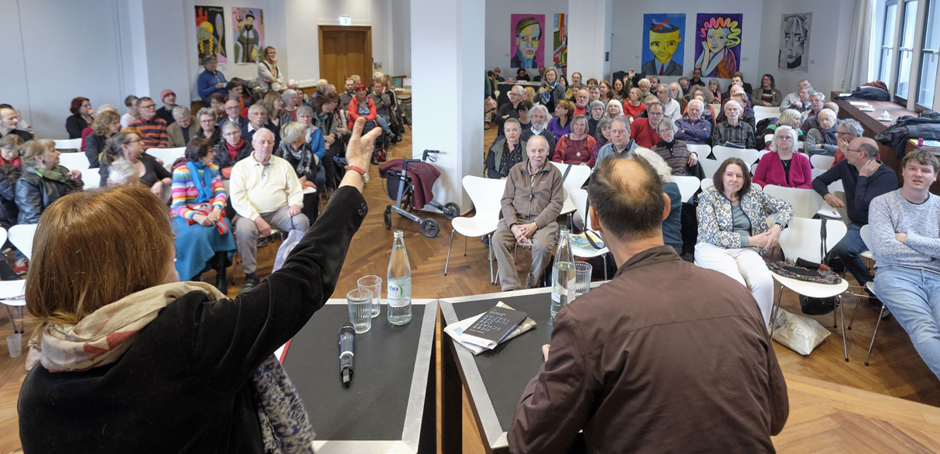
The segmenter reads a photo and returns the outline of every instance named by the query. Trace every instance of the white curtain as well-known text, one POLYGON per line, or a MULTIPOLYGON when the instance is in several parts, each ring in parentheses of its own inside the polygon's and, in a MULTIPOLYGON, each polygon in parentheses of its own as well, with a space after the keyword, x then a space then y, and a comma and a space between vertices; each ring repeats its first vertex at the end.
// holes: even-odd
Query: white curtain
POLYGON ((873 28, 873 0, 857 0, 853 20, 853 26, 848 51, 847 65, 845 75, 845 85, 841 90, 849 91, 862 84, 871 81, 870 66, 871 39, 873 28))

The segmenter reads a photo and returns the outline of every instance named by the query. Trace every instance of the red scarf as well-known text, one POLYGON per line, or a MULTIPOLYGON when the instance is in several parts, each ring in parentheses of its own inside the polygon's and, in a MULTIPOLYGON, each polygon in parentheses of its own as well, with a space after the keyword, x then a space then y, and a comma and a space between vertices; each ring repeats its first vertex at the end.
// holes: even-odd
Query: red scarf
POLYGON ((235 146, 234 147, 230 145, 227 141, 225 142, 226 148, 232 160, 236 160, 237 153, 239 149, 243 146, 244 142, 244 139, 240 139, 240 142, 235 146))

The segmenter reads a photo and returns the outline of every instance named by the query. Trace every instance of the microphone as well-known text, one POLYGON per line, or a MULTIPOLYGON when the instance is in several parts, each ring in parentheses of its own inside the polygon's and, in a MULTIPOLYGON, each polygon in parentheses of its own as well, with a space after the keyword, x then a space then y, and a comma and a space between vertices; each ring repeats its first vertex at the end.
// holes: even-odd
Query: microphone
POLYGON ((354 346, 355 332, 353 326, 348 322, 343 325, 338 334, 339 338, 338 344, 340 353, 339 357, 340 363, 340 374, 343 387, 349 387, 352 379, 354 358, 354 346))

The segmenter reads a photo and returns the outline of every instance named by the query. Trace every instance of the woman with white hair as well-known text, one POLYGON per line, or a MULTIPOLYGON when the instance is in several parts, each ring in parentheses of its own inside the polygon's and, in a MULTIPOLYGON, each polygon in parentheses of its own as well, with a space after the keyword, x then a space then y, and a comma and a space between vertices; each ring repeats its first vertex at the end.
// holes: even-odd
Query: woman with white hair
POLYGON ((628 157, 635 159, 640 158, 645 160, 656 170, 663 182, 663 191, 669 198, 669 204, 670 208, 668 216, 663 220, 662 229, 664 243, 674 248, 678 254, 682 255, 683 244, 681 228, 681 213, 683 200, 678 186, 672 179, 672 170, 669 164, 656 152, 645 148, 638 148, 628 157))
POLYGON ((122 160, 111 166, 108 171, 107 184, 108 187, 124 186, 131 186, 140 184, 139 175, 137 168, 134 164, 126 160, 122 160))
POLYGON ((611 100, 607 102, 606 110, 605 115, 610 118, 612 119, 624 115, 622 104, 619 100, 611 100))
POLYGON ((299 107, 298 100, 301 100, 300 103, 302 104, 302 98, 298 96, 297 90, 292 89, 286 89, 281 95, 284 105, 283 109, 285 114, 291 114, 291 121, 296 120, 296 112, 299 107))
POLYGON ((795 188, 812 188, 812 174, 809 160, 805 155, 795 152, 797 139, 797 131, 788 126, 781 126, 776 129, 771 146, 771 153, 766 153, 760 160, 754 174, 753 181, 761 186, 772 185, 795 188))
POLYGON ((285 159, 294 169, 304 189, 303 205, 301 212, 312 222, 318 217, 319 193, 315 191, 316 187, 315 183, 321 157, 314 154, 310 144, 306 140, 305 133, 306 127, 301 122, 292 122, 282 126, 280 131, 281 142, 274 155, 285 159), (311 188, 315 192, 308 192, 311 188))

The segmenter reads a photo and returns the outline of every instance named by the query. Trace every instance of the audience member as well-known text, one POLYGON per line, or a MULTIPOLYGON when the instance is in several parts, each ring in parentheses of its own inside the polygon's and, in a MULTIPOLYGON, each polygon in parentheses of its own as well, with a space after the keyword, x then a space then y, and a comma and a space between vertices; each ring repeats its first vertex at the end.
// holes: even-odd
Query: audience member
POLYGON ((510 90, 508 94, 510 102, 502 104, 493 118, 493 122, 498 128, 497 135, 501 136, 504 130, 503 125, 505 121, 511 118, 518 119, 518 113, 517 111, 519 103, 525 99, 525 89, 520 85, 514 85, 510 90))
POLYGON ((207 107, 203 107, 197 112, 196 117, 199 123, 197 128, 193 136, 203 138, 209 140, 212 147, 214 147, 221 142, 221 131, 217 126, 218 118, 214 109, 207 107))
POLYGON ((643 78, 638 81, 637 86, 641 92, 641 99, 645 99, 649 95, 651 94, 650 83, 649 79, 643 78))
POLYGON ((202 58, 202 64, 205 70, 197 77, 197 90, 199 95, 208 106, 211 94, 218 93, 224 97, 227 93, 226 88, 227 82, 224 74, 217 70, 217 59, 215 55, 208 55, 202 58))
POLYGON ((324 183, 328 189, 335 188, 339 181, 342 169, 334 161, 334 157, 343 157, 343 141, 339 129, 344 124, 332 113, 338 104, 338 97, 334 94, 318 97, 314 104, 314 110, 316 114, 312 123, 319 128, 323 136, 324 144, 326 149, 324 161, 321 166, 324 171, 324 183))
POLYGON ((84 152, 89 162, 89 168, 99 168, 101 158, 108 148, 108 142, 110 138, 121 130, 120 116, 113 112, 104 112, 96 116, 92 124, 93 133, 87 136, 85 140, 85 147, 84 152))
POLYGON ((660 79, 657 75, 653 75, 649 77, 650 86, 649 84, 649 93, 654 95, 658 93, 658 87, 660 83, 660 79))
POLYGON ((498 66, 493 69, 493 73, 495 74, 497 82, 505 82, 505 80, 501 75, 501 70, 498 66))
POLYGON ((218 126, 220 126, 226 122, 232 122, 239 126, 243 131, 247 131, 248 124, 249 122, 247 118, 240 116, 240 109, 237 101, 230 99, 224 103, 224 110, 225 114, 218 120, 218 126))
POLYGON ((655 153, 669 166, 672 175, 684 176, 688 174, 687 167, 692 167, 696 165, 698 161, 697 154, 688 150, 686 141, 676 139, 677 125, 669 118, 664 118, 657 124, 657 131, 661 139, 652 150, 655 153))
POLYGON ((106 186, 109 168, 113 163, 126 160, 137 166, 140 183, 148 187, 156 196, 169 198, 169 190, 172 183, 172 173, 165 168, 157 159, 145 153, 141 145, 141 139, 132 129, 115 134, 111 137, 107 151, 102 157, 99 171, 100 179, 100 186, 106 186), (166 195, 163 190, 167 190, 166 195))
POLYGON ((226 267, 230 265, 236 248, 230 225, 224 214, 227 198, 217 165, 213 163, 215 152, 210 141, 200 137, 194 137, 187 146, 185 152, 186 164, 175 168, 172 177, 172 222, 176 248, 175 269, 182 281, 200 281, 202 273, 211 269, 216 271, 216 288, 223 294, 227 293, 226 267))
POLYGON ((140 117, 128 126, 140 132, 141 143, 144 150, 151 148, 166 148, 168 143, 167 129, 168 123, 156 115, 155 104, 151 98, 142 96, 139 100, 140 105, 139 107, 140 117))
POLYGON ((773 452, 771 436, 782 431, 788 415, 787 387, 765 327, 747 292, 726 277, 682 261, 671 248, 664 245, 661 225, 669 210, 656 172, 644 160, 612 160, 599 163, 589 186, 593 229, 599 232, 613 254, 618 270, 611 281, 581 296, 577 303, 563 306, 554 319, 551 345, 542 346, 546 361, 523 392, 507 435, 510 448, 516 454, 568 452, 580 432, 584 436, 583 452, 608 453, 625 451, 662 450, 663 441, 668 439, 669 450, 715 452, 773 452), (688 371, 716 371, 715 364, 722 364, 718 373, 692 373, 688 371))
MULTIPOLYGON (((711 92, 703 87, 695 86, 690 96, 690 100, 697 100, 703 104, 703 111, 701 115, 704 119, 710 123, 713 128, 716 124, 716 117, 715 112, 711 104, 713 100, 712 97, 711 92)), ((684 114, 688 112, 688 104, 684 113, 684 114)))
POLYGON ((533 103, 527 100, 523 100, 525 101, 520 102, 517 108, 518 120, 524 133, 531 125, 529 111, 534 107, 533 103))
POLYGON ((560 101, 566 99, 565 88, 559 82, 556 68, 549 68, 545 70, 544 78, 538 91, 538 97, 537 101, 546 107, 549 111, 553 111, 556 104, 560 101))
POLYGON ((315 153, 310 143, 306 141, 304 124, 298 122, 286 123, 281 130, 281 144, 274 152, 274 156, 284 159, 295 171, 297 177, 304 191, 302 199, 301 212, 310 222, 314 222, 318 216, 319 194, 315 183, 320 164, 324 156, 325 149, 320 145, 315 153), (308 193, 308 189, 314 191, 308 193))
POLYGON ((808 157, 796 151, 797 131, 788 126, 779 126, 775 131, 770 147, 771 152, 765 154, 760 160, 754 173, 753 182, 761 186, 773 185, 786 187, 808 189, 812 187, 812 170, 808 157))
POLYGON ((659 101, 663 106, 664 118, 670 118, 674 120, 681 118, 681 109, 679 103, 673 99, 670 89, 665 83, 658 86, 656 94, 659 101))
POLYGON ((748 166, 738 158, 729 158, 721 164, 713 179, 714 186, 706 188, 700 196, 697 210, 698 224, 698 242, 695 248, 695 263, 704 268, 718 271, 732 278, 750 290, 763 318, 764 334, 769 326, 773 301, 774 281, 762 257, 763 252, 776 246, 780 233, 793 216, 793 209, 791 205, 764 192, 752 185, 748 166), (771 214, 775 215, 774 226, 768 226, 766 219, 771 214))
POLYGON ((780 106, 780 111, 782 112, 791 107, 799 111, 805 110, 804 104, 809 98, 804 98, 800 95, 800 91, 805 87, 811 87, 810 81, 807 79, 803 79, 798 83, 796 92, 787 94, 781 101, 780 106))
POLYGON ((662 139, 657 134, 657 127, 659 123, 664 117, 664 111, 662 103, 658 101, 645 102, 647 118, 635 118, 632 123, 631 130, 631 138, 635 140, 640 147, 651 148, 662 139))
POLYGON ((636 117, 645 111, 646 107, 641 98, 642 93, 639 88, 631 88, 622 104, 624 115, 632 119, 636 117))
MULTIPOLYGON (((623 116, 624 114, 622 105, 619 101, 615 100, 611 100, 606 103, 606 109, 605 116, 611 118, 615 118, 619 116, 623 116)), ((603 100, 599 102, 603 102, 603 100)))
POLYGON ((688 77, 679 77, 678 84, 685 96, 683 96, 687 99, 692 89, 692 85, 691 85, 688 77))
POLYGON ((595 144, 595 139, 587 134, 587 119, 583 116, 577 116, 572 121, 571 132, 560 137, 556 145, 555 150, 552 156, 552 161, 566 164, 579 165, 586 165, 593 168, 595 163, 595 158, 592 152, 595 144))
POLYGON ((590 97, 589 90, 580 86, 579 88, 576 88, 574 110, 571 115, 574 116, 583 115, 587 116, 589 114, 588 110, 590 101, 590 97))
MULTIPOLYGON (((260 235, 265 237, 271 235, 271 225, 283 232, 294 230, 307 231, 309 224, 308 218, 302 214, 303 198, 303 189, 294 169, 286 160, 272 155, 275 140, 273 133, 269 130, 261 128, 254 136, 252 145, 254 149, 250 157, 237 162, 232 171, 230 182, 232 204, 237 214, 234 221, 235 225, 238 253, 242 257, 243 269, 246 275, 241 294, 259 285, 256 264, 257 240, 260 235)), ((360 160, 350 163, 361 165, 360 160)), ((376 136, 370 133, 367 138, 376 136)))
POLYGON ((692 99, 688 104, 686 115, 675 122, 677 128, 676 139, 687 143, 698 144, 708 144, 711 137, 712 129, 712 123, 702 117, 704 110, 704 103, 698 99, 692 99))
POLYGON ((694 87, 695 86, 699 86, 705 88, 707 83, 701 78, 702 74, 701 70, 699 68, 695 68, 692 73, 693 75, 689 82, 690 86, 694 87))
POLYGON ((65 126, 70 139, 81 138, 82 132, 87 127, 92 124, 95 114, 89 99, 84 97, 75 97, 71 102, 70 111, 72 115, 68 117, 65 126))
POLYGON ((678 186, 672 178, 673 174, 669 164, 658 154, 650 149, 639 148, 628 158, 644 160, 655 170, 662 183, 662 193, 668 196, 669 208, 669 214, 662 222, 663 242, 674 249, 678 255, 682 255, 683 243, 681 228, 682 209, 683 203, 682 196, 678 186))
POLYGON ((571 119, 575 116, 575 104, 568 100, 563 100, 558 103, 555 108, 554 116, 549 122, 547 127, 548 131, 552 133, 553 137, 559 138, 571 132, 571 119))
POLYGON ((581 85, 582 79, 582 74, 579 72, 573 72, 571 76, 572 86, 581 85))
POLYGON ((21 164, 21 160, 20 153, 25 143, 21 137, 15 134, 11 134, 0 138, 0 166, 9 165, 19 168, 21 164))
POLYGON ((869 268, 862 260, 860 254, 868 249, 860 237, 860 229, 868 223, 869 205, 874 198, 898 189, 898 181, 895 172, 886 165, 880 163, 875 159, 878 155, 878 145, 873 139, 865 137, 857 137, 848 144, 845 155, 846 160, 838 163, 824 173, 813 180, 812 187, 833 208, 847 208, 849 220, 848 231, 843 238, 831 251, 833 256, 840 258, 845 267, 855 278, 859 286, 864 287, 872 278, 869 268), (834 182, 842 180, 846 202, 844 202, 829 192, 828 186, 834 182))
POLYGON ((381 79, 380 82, 375 84, 373 93, 369 96, 373 101, 376 107, 377 118, 381 123, 383 120, 388 127, 389 132, 394 133, 393 141, 397 142, 402 140, 401 129, 392 127, 396 124, 397 113, 395 109, 394 95, 392 91, 387 90, 387 87, 381 79))
POLYGON ((838 128, 839 122, 836 113, 828 109, 823 108, 816 118, 818 127, 811 129, 806 136, 804 144, 804 151, 811 156, 818 154, 833 156, 839 148, 838 143, 838 128))
POLYGON ((28 141, 23 147, 22 162, 22 174, 16 184, 15 201, 18 211, 17 224, 37 224, 43 211, 51 204, 65 195, 81 190, 83 186, 80 170, 70 170, 59 164, 59 156, 61 152, 55 149, 54 142, 48 139, 28 141))
POLYGON ((107 187, 130 186, 137 186, 140 184, 138 170, 134 164, 126 160, 122 160, 109 167, 107 179, 107 187))
POLYGON ((138 109, 140 105, 140 101, 138 97, 134 95, 129 95, 125 98, 124 103, 128 110, 127 113, 123 114, 120 119, 122 128, 126 128, 134 121, 140 117, 138 109))
MULTIPOLYGON (((243 96, 244 87, 240 80, 240 79, 235 78, 226 85, 227 97, 227 101, 235 101, 238 106, 237 112, 240 116, 247 106, 245 106, 243 96)), ((229 114, 227 107, 225 112, 229 114)))
POLYGON ((526 143, 521 140, 521 126, 518 120, 514 118, 506 120, 503 127, 504 131, 502 136, 498 136, 494 143, 492 144, 486 157, 486 177, 494 179, 506 179, 510 171, 515 165, 523 161, 525 156, 526 143))
POLYGON ((875 286, 878 296, 889 309, 909 336, 917 352, 934 374, 940 379, 940 315, 937 310, 940 305, 940 197, 929 192, 930 186, 936 181, 940 163, 936 156, 925 150, 916 150, 906 154, 901 163, 904 184, 899 190, 890 192, 876 198, 870 204, 870 224, 872 248, 876 262, 875 286))
POLYGON ((260 104, 252 104, 248 110, 248 122, 242 133, 242 135, 245 139, 253 142, 253 137, 255 132, 265 127, 265 122, 267 115, 265 107, 260 104))
POLYGON ((221 135, 224 140, 215 147, 215 154, 213 162, 219 167, 221 176, 224 180, 228 180, 231 174, 232 168, 237 162, 249 156, 253 150, 250 142, 242 138, 241 134, 241 130, 235 122, 227 121, 220 126, 221 135))
POLYGON ((213 93, 209 98, 209 102, 207 106, 216 114, 216 118, 222 118, 226 116, 225 109, 224 107, 226 102, 225 96, 219 93, 213 93))
POLYGON ((160 96, 161 102, 165 105, 156 111, 156 116, 164 120, 168 126, 174 123, 175 119, 173 111, 177 105, 176 102, 176 94, 170 89, 165 89, 161 91, 160 96))
POLYGON ((390 132, 388 126, 384 119, 378 117, 377 114, 375 104, 367 95, 367 91, 365 86, 361 84, 357 84, 355 88, 356 97, 350 102, 348 110, 349 125, 347 126, 351 129, 354 122, 360 117, 367 119, 366 128, 369 130, 377 125, 388 135, 390 132))
MULTIPOLYGON (((596 163, 598 154, 601 148, 609 142, 611 133, 610 131, 611 127, 612 119, 604 117, 597 123, 596 130, 596 134, 591 136, 595 138, 595 144, 591 151, 596 163)), ((628 132, 627 136, 629 136, 628 132)))
MULTIPOLYGON (((736 100, 742 109, 739 119, 740 122, 747 123, 756 131, 756 116, 754 111, 748 104, 747 96, 742 87, 738 86, 731 86, 730 93, 725 101, 725 105, 730 100, 736 100)), ((716 119, 717 124, 726 121, 726 115, 722 110, 716 119)), ((724 106, 722 106, 723 111, 724 106)))
POLYGON ((679 116, 681 117, 682 113, 685 109, 688 101, 685 98, 685 92, 678 83, 674 82, 668 84, 669 89, 670 91, 671 99, 675 100, 680 105, 679 116))
MULTIPOLYGON (((595 160, 595 166, 602 161, 610 157, 618 158, 630 155, 638 146, 638 142, 632 138, 630 120, 623 116, 610 119, 610 133, 609 131, 610 142, 602 146, 598 151, 595 160)), ((634 121, 634 126, 636 126, 637 121, 634 121)))
POLYGON ((173 116, 175 121, 167 126, 166 130, 168 141, 168 148, 174 148, 185 147, 188 143, 191 137, 196 137, 195 133, 199 126, 194 126, 195 121, 190 110, 184 106, 177 106, 173 108, 173 116))
POLYGON ((276 54, 276 49, 272 46, 267 46, 264 51, 265 58, 258 63, 257 70, 258 74, 257 83, 262 92, 266 92, 271 91, 280 92, 287 88, 285 81, 285 76, 278 66, 278 60, 276 54))
POLYGON ((347 78, 344 82, 344 91, 339 97, 340 106, 343 110, 347 109, 350 102, 356 96, 355 92, 355 88, 356 82, 351 78, 347 78))
POLYGON ((775 83, 774 76, 770 74, 763 74, 760 87, 753 92, 752 99, 755 104, 766 107, 778 107, 782 100, 782 94, 775 87, 775 83))
POLYGON ((724 104, 724 110, 727 119, 719 123, 712 131, 711 146, 729 146, 739 148, 756 148, 756 143, 754 129, 749 123, 741 121, 740 116, 742 112, 742 108, 738 101, 734 100, 730 100, 724 104))
POLYGON ((538 287, 544 270, 550 261, 558 228, 556 221, 564 202, 561 172, 548 162, 549 145, 542 136, 535 136, 526 145, 527 158, 510 169, 501 203, 503 217, 492 237, 493 252, 497 259, 502 290, 507 291, 538 287), (512 248, 517 244, 532 244, 532 263, 523 288, 516 269, 512 248))
POLYGON ((264 127, 272 131, 276 136, 276 147, 280 145, 280 127, 292 121, 293 119, 292 115, 284 111, 284 103, 280 93, 273 91, 268 91, 262 98, 261 104, 265 109, 265 118, 264 127))
MULTIPOLYGON (((839 162, 845 159, 845 154, 849 144, 852 140, 863 135, 863 129, 861 125, 857 120, 851 119, 840 120, 840 123, 837 129, 838 149, 835 154, 834 159, 833 166, 839 162)), ((879 157, 875 159, 880 160, 880 152, 879 157)))
POLYGON ((14 135, 20 137, 25 142, 32 140, 31 134, 25 130, 17 129, 20 122, 19 116, 16 110, 11 107, 0 107, 0 137, 5 137, 9 135, 14 135))
POLYGON ((802 122, 800 128, 804 136, 807 136, 810 130, 819 127, 817 115, 823 110, 825 101, 825 94, 814 91, 809 94, 810 100, 810 108, 802 113, 802 122))
POLYGON ((615 99, 621 102, 624 102, 626 98, 626 94, 624 89, 624 85, 623 81, 619 79, 615 79, 613 82, 612 91, 612 99, 615 99))
POLYGON ((518 68, 517 70, 517 74, 516 81, 531 81, 531 79, 528 74, 526 69, 524 68, 518 68))
POLYGON ((607 81, 601 80, 598 85, 600 91, 600 95, 599 100, 606 103, 614 99, 613 93, 612 89, 610 85, 607 81))
POLYGON ((719 81, 716 79, 710 79, 707 87, 712 97, 714 103, 723 105, 722 100, 722 94, 719 81))
MULTIPOLYGON (((601 92, 599 87, 595 84, 594 86, 589 86, 588 90, 589 94, 589 102, 600 101, 601 99, 601 92)), ((606 103, 605 104, 606 107, 606 103)))

